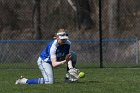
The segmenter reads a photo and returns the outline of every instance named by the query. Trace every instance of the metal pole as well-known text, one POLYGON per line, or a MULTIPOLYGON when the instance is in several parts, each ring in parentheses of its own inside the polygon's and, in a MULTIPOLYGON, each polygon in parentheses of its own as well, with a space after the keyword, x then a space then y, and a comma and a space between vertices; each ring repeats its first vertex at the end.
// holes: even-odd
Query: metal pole
POLYGON ((100 68, 103 68, 103 57, 102 44, 102 0, 99 0, 99 31, 100 45, 100 68))

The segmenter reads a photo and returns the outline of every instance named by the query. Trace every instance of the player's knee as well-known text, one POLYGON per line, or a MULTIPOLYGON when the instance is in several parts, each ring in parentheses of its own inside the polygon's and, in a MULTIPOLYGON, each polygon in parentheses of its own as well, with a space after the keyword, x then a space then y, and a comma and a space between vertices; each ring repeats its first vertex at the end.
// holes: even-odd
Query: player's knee
POLYGON ((76 62, 77 60, 77 54, 74 52, 72 51, 70 52, 72 56, 72 61, 76 62))
POLYGON ((45 82, 45 84, 54 84, 54 82, 48 81, 50 82, 45 82))
POLYGON ((54 80, 52 79, 48 79, 50 80, 45 81, 45 84, 54 84, 54 80))

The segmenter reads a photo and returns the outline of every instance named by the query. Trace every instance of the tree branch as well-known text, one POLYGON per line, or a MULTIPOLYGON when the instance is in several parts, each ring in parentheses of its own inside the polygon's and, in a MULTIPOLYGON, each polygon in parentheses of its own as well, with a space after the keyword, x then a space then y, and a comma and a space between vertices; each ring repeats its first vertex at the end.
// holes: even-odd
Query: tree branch
POLYGON ((73 2, 71 0, 67 0, 69 4, 70 4, 74 11, 77 11, 77 9, 73 2))

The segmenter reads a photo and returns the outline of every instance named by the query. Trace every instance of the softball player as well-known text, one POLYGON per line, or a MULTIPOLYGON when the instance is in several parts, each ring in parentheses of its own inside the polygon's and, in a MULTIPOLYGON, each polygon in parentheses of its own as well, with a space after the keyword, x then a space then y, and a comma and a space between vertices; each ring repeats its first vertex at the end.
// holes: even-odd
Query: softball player
POLYGON ((71 42, 69 40, 68 35, 65 31, 64 29, 60 29, 56 34, 55 36, 55 40, 54 40, 48 44, 48 46, 43 50, 38 59, 37 63, 39 67, 39 69, 40 69, 43 76, 43 78, 39 78, 29 79, 22 77, 20 79, 16 80, 15 84, 53 84, 54 82, 54 80, 53 67, 57 67, 66 63, 67 65, 67 71, 69 71, 69 69, 74 68, 76 63, 76 56, 74 52, 69 52, 70 50, 71 42))

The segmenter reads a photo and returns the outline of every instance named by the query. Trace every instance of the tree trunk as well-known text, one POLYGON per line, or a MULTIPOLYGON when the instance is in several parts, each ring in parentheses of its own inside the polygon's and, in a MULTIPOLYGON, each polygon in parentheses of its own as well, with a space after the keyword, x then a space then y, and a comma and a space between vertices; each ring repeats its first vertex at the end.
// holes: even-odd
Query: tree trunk
POLYGON ((118 15, 118 0, 109 0, 108 4, 109 3, 108 13, 109 23, 109 35, 110 37, 114 37, 115 33, 119 32, 118 31, 118 19, 117 21, 118 15))
MULTIPOLYGON (((118 8, 118 1, 120 0, 109 0, 108 3, 108 19, 109 23, 108 21, 109 25, 108 31, 109 29, 108 33, 110 34, 108 34, 109 38, 114 39, 112 38, 116 38, 119 31, 118 26, 118 21, 119 23, 118 16, 118 11, 119 13, 118 8)), ((110 53, 110 58, 113 57, 113 62, 117 62, 118 59, 120 55, 119 54, 119 47, 120 49, 119 45, 118 47, 119 43, 110 43, 109 41, 108 47, 110 47, 110 51, 112 51, 112 53, 110 53)))
POLYGON ((84 28, 86 31, 86 29, 90 29, 92 27, 93 23, 93 22, 90 15, 91 11, 90 10, 89 0, 76 0, 77 14, 78 18, 77 16, 78 19, 79 29, 84 28))
POLYGON ((33 28, 34 26, 35 35, 35 39, 38 39, 36 40, 41 39, 41 30, 40 26, 41 22, 40 17, 40 0, 34 0, 34 4, 33 13, 33 26, 34 24, 33 28))

